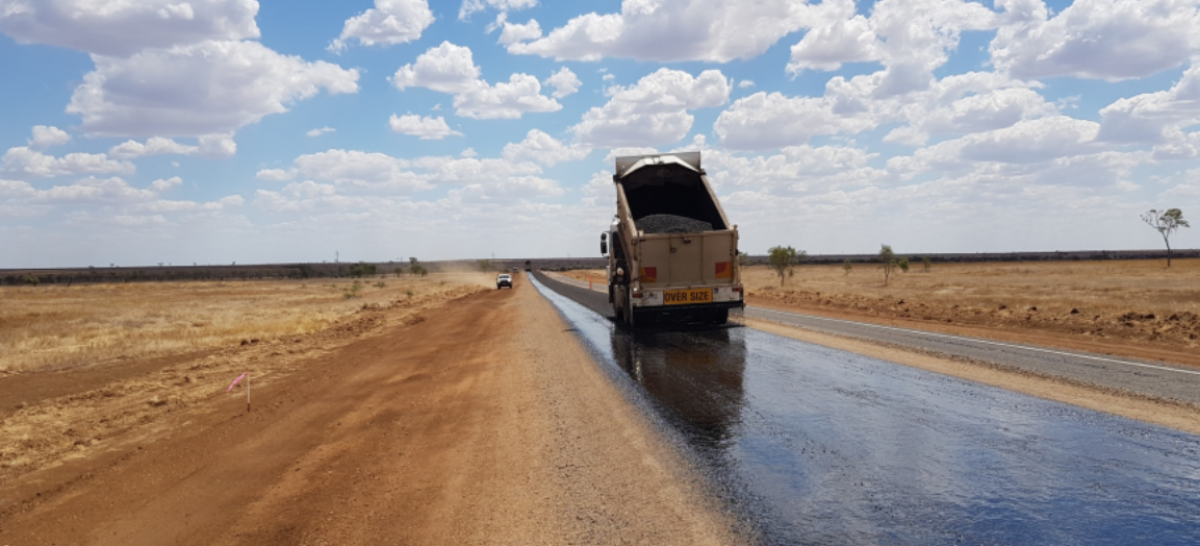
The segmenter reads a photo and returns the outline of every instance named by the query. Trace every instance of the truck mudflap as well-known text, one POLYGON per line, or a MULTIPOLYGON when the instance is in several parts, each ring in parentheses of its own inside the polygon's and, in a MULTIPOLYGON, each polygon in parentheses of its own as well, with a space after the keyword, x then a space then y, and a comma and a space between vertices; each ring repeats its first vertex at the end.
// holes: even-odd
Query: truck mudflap
POLYGON ((634 322, 639 325, 662 324, 724 324, 727 320, 728 314, 731 309, 744 309, 744 301, 729 301, 708 303, 700 305, 682 305, 633 307, 634 322))

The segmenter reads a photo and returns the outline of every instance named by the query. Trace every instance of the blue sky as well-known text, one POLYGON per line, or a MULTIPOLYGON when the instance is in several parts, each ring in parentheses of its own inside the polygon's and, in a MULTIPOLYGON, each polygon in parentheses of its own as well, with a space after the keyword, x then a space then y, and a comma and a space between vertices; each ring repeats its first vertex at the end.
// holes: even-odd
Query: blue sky
MULTIPOLYGON (((889 243, 900 253, 1158 248, 1162 240, 1138 219, 1147 208, 1182 208, 1187 218, 1200 211, 1200 29, 1197 0, 964 1, 960 0, 801 1, 636 0, 578 3, 527 0, 286 2, 239 0, 126 0, 122 2, 0 0, 0 262, 0 267, 230 263, 342 260, 433 259, 596 255, 597 236, 613 213, 611 170, 615 155, 698 149, 731 219, 740 226, 743 249, 756 254, 780 243, 816 253, 867 253, 889 243)), ((1196 247, 1198 234, 1183 229, 1173 240, 1175 247, 1196 247)))

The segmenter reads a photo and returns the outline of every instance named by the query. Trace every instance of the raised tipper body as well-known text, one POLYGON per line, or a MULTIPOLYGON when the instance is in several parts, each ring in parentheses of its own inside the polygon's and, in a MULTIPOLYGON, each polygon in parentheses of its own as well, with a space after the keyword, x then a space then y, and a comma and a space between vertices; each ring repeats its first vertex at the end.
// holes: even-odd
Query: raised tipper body
POLYGON ((609 297, 617 316, 632 325, 660 322, 726 323, 729 309, 743 307, 743 293, 737 259, 738 227, 730 224, 701 167, 699 151, 678 153, 617 157, 614 178, 617 201, 617 213, 607 232, 602 235, 602 253, 608 253, 609 297))

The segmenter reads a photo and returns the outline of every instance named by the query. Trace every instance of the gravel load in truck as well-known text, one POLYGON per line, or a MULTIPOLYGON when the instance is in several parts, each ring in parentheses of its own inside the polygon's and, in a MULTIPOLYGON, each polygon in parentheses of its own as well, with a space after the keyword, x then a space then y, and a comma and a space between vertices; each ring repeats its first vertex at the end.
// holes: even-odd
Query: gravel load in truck
POLYGON ((642 218, 635 221, 636 229, 647 234, 670 233, 686 233, 712 231, 713 227, 711 223, 682 216, 667 214, 654 214, 642 218))

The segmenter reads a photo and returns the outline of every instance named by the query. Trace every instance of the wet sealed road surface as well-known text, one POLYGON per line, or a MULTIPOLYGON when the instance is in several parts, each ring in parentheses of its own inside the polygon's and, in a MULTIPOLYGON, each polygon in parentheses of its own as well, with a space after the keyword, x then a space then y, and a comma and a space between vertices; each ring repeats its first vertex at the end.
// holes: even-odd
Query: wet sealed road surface
MULTIPOLYGON (((538 282, 538 289, 551 300, 597 358, 682 442, 709 475, 716 491, 750 519, 769 544, 987 544, 1122 545, 1133 544, 1200 545, 1200 437, 739 327, 687 332, 633 333, 538 282)), ((558 284, 554 286, 602 312, 602 303, 558 284)))

